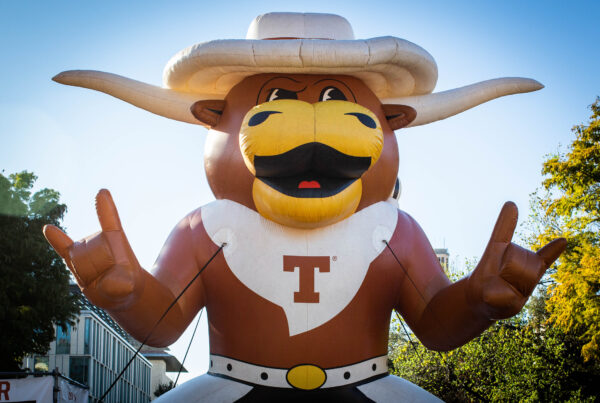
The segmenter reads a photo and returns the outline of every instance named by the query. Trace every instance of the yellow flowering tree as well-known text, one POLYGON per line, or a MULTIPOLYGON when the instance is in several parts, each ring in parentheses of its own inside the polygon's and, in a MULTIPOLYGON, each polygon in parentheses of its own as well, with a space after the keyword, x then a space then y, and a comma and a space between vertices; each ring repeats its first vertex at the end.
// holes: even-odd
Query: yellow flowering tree
POLYGON ((550 323, 578 336, 583 343, 582 352, 584 359, 597 361, 600 357, 600 98, 590 106, 592 114, 588 123, 575 126, 572 130, 576 137, 566 151, 550 156, 543 166, 544 181, 543 187, 546 193, 542 196, 536 196, 533 202, 533 217, 534 231, 531 240, 532 247, 538 247, 557 236, 565 236, 568 241, 568 248, 551 272, 551 280, 548 288, 549 298, 547 302, 550 323))

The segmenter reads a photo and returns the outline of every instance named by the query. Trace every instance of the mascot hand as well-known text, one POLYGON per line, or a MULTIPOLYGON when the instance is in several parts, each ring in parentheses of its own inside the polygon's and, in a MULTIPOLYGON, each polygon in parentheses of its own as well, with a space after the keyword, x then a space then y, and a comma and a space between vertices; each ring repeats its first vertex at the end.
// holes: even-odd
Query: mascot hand
POLYGON ((535 253, 525 249, 511 242, 517 222, 518 212, 516 205, 511 202, 506 202, 501 211, 486 249, 480 262, 468 278, 468 298, 473 307, 478 310, 489 319, 503 319, 516 315, 522 308, 547 269, 560 255, 566 249, 566 241, 563 237, 554 240, 535 253))
POLYGON ((110 192, 105 189, 101 189, 96 197, 96 209, 102 231, 83 239, 78 242, 74 242, 63 232, 55 226, 50 225, 44 226, 44 234, 49 243, 64 260, 88 298, 94 303, 102 307, 116 309, 122 308, 132 302, 136 293, 141 289, 142 284, 141 268, 122 229, 120 220, 110 192))

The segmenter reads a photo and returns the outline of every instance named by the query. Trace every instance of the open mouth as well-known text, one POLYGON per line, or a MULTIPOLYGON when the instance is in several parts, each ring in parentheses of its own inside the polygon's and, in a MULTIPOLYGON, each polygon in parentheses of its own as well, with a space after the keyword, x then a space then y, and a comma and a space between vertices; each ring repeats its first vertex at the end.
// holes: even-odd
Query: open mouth
POLYGON ((371 166, 371 157, 357 157, 346 155, 327 145, 316 142, 304 144, 282 154, 271 156, 254 156, 254 165, 257 178, 274 189, 289 196, 301 198, 320 198, 329 197, 341 192, 359 178, 371 166))

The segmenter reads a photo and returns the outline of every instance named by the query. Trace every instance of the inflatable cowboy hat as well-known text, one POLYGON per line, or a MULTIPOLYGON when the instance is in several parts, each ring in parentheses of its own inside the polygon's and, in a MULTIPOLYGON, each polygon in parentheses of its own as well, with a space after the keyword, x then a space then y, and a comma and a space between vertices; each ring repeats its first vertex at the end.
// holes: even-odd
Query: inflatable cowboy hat
POLYGON ((78 70, 62 72, 53 79, 63 84, 89 88, 103 92, 159 115, 184 122, 200 124, 190 111, 191 104, 202 99, 224 99, 230 89, 247 76, 264 73, 343 74, 358 77, 386 104, 399 104, 411 106, 417 111, 417 117, 409 126, 423 125, 455 115, 487 101, 506 95, 535 91, 544 88, 538 81, 524 78, 499 78, 439 93, 432 93, 437 80, 437 66, 432 56, 421 47, 404 39, 388 36, 366 39, 355 39, 351 25, 344 17, 331 14, 301 13, 268 13, 255 18, 250 25, 245 39, 215 40, 194 45, 179 52, 168 62, 164 70, 162 88, 105 72, 78 70))

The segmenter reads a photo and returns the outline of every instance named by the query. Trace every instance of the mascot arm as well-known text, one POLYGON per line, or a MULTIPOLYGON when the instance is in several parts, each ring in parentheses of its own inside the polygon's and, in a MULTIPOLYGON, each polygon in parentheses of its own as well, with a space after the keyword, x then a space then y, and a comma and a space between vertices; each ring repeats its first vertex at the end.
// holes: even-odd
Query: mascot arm
POLYGON ((400 258, 410 279, 402 280, 398 309, 404 316, 408 324, 426 347, 435 350, 446 351, 461 346, 480 334, 496 320, 511 317, 520 311, 540 279, 547 269, 566 248, 566 240, 562 238, 551 242, 536 253, 527 250, 511 242, 517 221, 518 212, 514 203, 509 202, 504 205, 493 231, 487 247, 479 263, 470 275, 452 284, 444 274, 423 232, 413 219, 407 216, 403 220, 410 220, 406 225, 409 229, 404 253, 405 259, 400 258))
POLYGON ((45 226, 44 233, 49 242, 65 261, 83 292, 92 303, 104 309, 129 333, 138 340, 144 340, 152 332, 146 343, 155 346, 164 346, 172 343, 178 338, 199 308, 202 300, 198 295, 200 284, 190 288, 154 330, 156 323, 185 285, 181 286, 181 282, 189 281, 197 272, 197 268, 186 232, 178 227, 173 231, 158 260, 156 269, 157 275, 153 276, 140 266, 123 231, 116 207, 109 192, 103 188, 96 197, 96 207, 102 231, 75 243, 57 227, 45 226), (190 298, 196 298, 197 304, 190 304, 190 298), (185 256, 192 256, 192 259, 185 260, 185 256), (173 255, 181 255, 176 260, 173 255))

